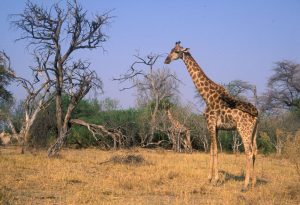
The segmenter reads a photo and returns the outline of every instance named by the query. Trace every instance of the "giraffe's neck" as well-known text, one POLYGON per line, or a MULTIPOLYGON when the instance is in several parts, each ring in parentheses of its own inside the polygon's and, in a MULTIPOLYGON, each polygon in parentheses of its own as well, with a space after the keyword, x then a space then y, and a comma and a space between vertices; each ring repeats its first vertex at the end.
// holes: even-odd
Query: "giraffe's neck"
POLYGON ((202 97, 203 99, 206 103, 207 104, 209 103, 209 99, 208 101, 209 96, 215 92, 216 92, 218 85, 208 78, 201 68, 191 55, 190 53, 186 53, 183 57, 183 62, 184 62, 191 77, 193 82, 197 89, 199 93, 202 97))
POLYGON ((168 117, 172 124, 174 124, 176 122, 175 119, 174 119, 172 114, 170 110, 167 110, 167 113, 168 117))
POLYGON ((170 121, 173 121, 173 118, 171 113, 170 110, 167 110, 167 115, 170 121))

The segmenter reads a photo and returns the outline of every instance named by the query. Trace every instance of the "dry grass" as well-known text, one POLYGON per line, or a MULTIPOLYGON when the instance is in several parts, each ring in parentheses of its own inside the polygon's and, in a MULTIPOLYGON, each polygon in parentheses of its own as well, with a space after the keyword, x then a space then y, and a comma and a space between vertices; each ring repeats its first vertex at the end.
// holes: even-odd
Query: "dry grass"
POLYGON ((60 158, 48 159, 44 151, 38 152, 34 155, 28 153, 20 155, 20 150, 14 147, 2 148, 0 150, 0 204, 135 204, 268 204, 300 204, 300 189, 296 171, 288 161, 281 159, 259 156, 257 162, 258 184, 256 188, 245 193, 240 192, 243 181, 243 173, 245 161, 244 155, 237 155, 219 154, 220 174, 223 182, 220 186, 215 187, 206 183, 209 155, 201 153, 185 154, 180 154, 162 150, 147 150, 143 149, 112 151, 101 151, 96 149, 74 150, 62 150, 60 158))

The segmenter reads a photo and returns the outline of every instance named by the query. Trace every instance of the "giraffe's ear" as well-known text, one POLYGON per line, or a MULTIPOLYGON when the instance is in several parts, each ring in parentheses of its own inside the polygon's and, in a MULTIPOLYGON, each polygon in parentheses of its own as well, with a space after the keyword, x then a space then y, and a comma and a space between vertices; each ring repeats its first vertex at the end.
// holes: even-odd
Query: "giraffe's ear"
POLYGON ((190 49, 188 48, 186 48, 181 51, 186 53, 187 51, 188 53, 190 49))

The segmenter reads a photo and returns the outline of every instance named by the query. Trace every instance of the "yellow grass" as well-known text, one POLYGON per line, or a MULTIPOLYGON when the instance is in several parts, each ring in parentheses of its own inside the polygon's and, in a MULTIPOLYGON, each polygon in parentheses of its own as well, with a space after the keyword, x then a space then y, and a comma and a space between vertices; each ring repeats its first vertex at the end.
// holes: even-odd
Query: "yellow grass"
POLYGON ((300 194, 299 179, 293 166, 287 160, 268 157, 259 156, 257 162, 258 185, 244 194, 240 190, 242 186, 245 161, 244 155, 219 154, 219 165, 222 184, 216 187, 206 183, 207 176, 209 155, 204 153, 182 154, 168 151, 139 149, 114 151, 103 151, 96 149, 72 150, 66 149, 61 152, 61 157, 54 159, 47 159, 45 150, 38 152, 34 155, 30 153, 20 154, 20 149, 15 147, 1 148, 0 149, 0 204, 135 204, 268 204, 300 204, 300 194), (125 164, 109 161, 112 157, 129 155, 142 156, 145 161, 141 163, 125 164))

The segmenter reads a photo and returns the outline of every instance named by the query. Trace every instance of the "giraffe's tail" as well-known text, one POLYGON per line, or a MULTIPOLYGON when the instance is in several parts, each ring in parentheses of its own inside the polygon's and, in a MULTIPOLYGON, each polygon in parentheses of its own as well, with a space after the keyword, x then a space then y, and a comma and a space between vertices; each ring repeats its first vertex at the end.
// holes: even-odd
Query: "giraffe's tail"
POLYGON ((252 152, 253 166, 254 166, 257 153, 257 144, 256 139, 257 139, 258 123, 258 119, 256 118, 255 124, 253 129, 252 146, 252 152))
POLYGON ((253 128, 252 139, 252 160, 253 164, 252 168, 253 166, 252 181, 252 187, 254 187, 256 183, 256 172, 255 163, 257 152, 257 145, 256 141, 258 130, 258 119, 256 116, 255 121, 255 123, 253 128))

